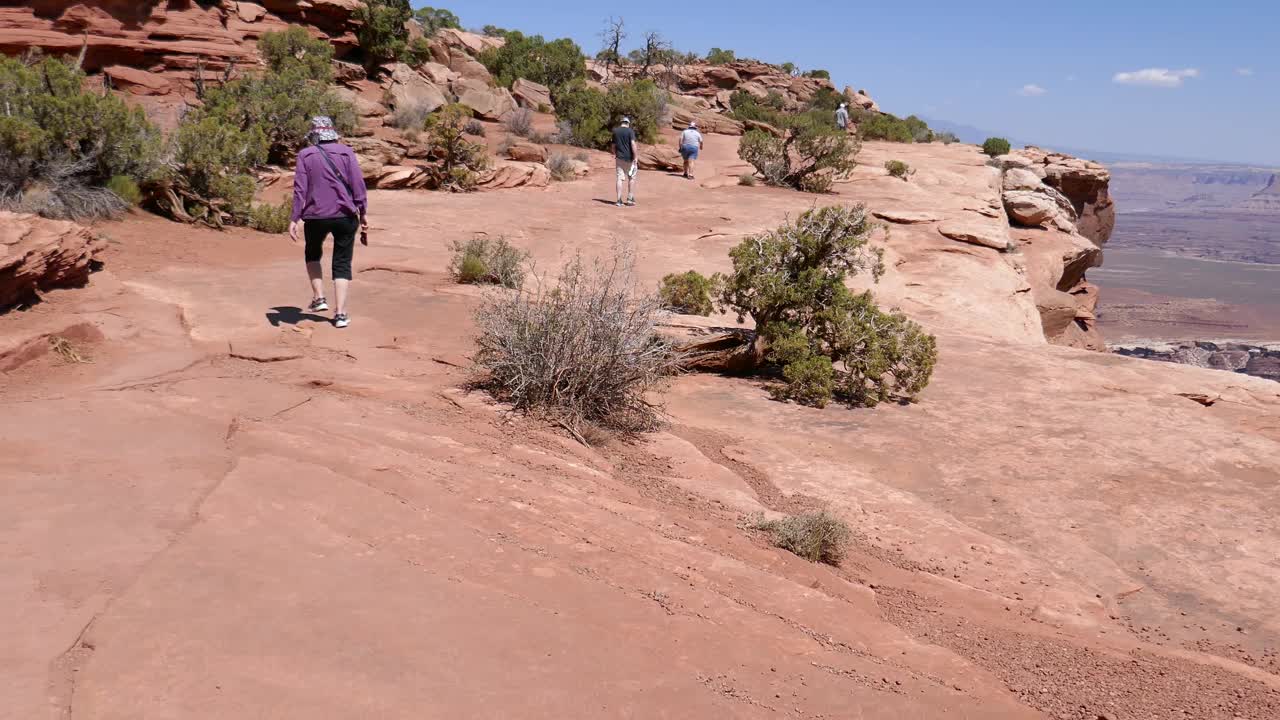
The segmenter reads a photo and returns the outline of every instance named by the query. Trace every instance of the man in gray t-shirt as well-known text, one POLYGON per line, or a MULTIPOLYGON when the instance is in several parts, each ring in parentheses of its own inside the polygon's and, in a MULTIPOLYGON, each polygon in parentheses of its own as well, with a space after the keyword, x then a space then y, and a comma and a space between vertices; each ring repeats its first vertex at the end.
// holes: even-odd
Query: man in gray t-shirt
POLYGON ((703 137, 699 131, 695 121, 690 121, 686 130, 682 132, 679 145, 679 150, 684 162, 684 169, 683 176, 688 179, 693 179, 693 161, 697 160, 704 144, 703 137))
POLYGON ((635 133, 631 126, 631 121, 629 117, 624 117, 620 126, 613 131, 612 143, 616 159, 617 179, 616 183, 617 193, 617 200, 616 205, 620 207, 624 206, 624 185, 628 191, 626 205, 631 206, 636 205, 635 194, 636 179, 638 172, 638 150, 635 133))
POLYGON ((849 113, 847 108, 847 104, 842 103, 836 112, 836 123, 839 128, 846 131, 848 130, 850 118, 849 113))

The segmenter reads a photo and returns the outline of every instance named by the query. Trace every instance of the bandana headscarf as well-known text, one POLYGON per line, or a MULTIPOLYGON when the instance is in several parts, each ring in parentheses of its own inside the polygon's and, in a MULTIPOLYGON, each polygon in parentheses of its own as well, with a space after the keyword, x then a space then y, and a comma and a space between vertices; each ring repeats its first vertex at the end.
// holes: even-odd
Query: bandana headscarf
POLYGON ((339 140, 339 135, 331 118, 324 116, 316 116, 311 119, 311 123, 312 129, 310 134, 315 142, 330 142, 339 140))

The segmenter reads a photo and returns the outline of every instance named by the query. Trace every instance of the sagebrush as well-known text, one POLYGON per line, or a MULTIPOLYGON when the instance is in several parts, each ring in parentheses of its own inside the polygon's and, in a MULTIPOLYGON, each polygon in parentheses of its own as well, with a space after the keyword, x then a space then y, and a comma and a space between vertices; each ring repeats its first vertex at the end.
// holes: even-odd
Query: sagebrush
POLYGON ((485 373, 481 383, 497 397, 521 410, 548 415, 575 430, 589 424, 627 433, 652 430, 660 425, 660 410, 647 395, 677 368, 670 344, 655 331, 663 313, 656 293, 642 291, 636 279, 634 254, 622 248, 609 258, 588 262, 577 256, 567 263, 554 283, 543 277, 514 292, 494 293, 475 314, 479 332, 476 366, 485 373))
POLYGON ((504 124, 508 132, 514 135, 528 139, 533 132, 533 114, 528 108, 520 108, 508 116, 504 122, 504 124))
POLYGON ((824 510, 787 517, 780 520, 766 521, 761 518, 752 523, 752 528, 768 532, 774 545, 812 562, 838 566, 844 559, 852 534, 848 526, 843 520, 824 510))
POLYGON ((479 234, 466 242, 456 241, 452 244, 452 256, 450 264, 450 272, 455 281, 465 284, 491 284, 513 289, 519 288, 525 280, 528 253, 513 246, 505 237, 491 238, 479 234))
POLYGON ((983 152, 989 156, 994 157, 1007 154, 1011 151, 1011 143, 1006 139, 997 137, 988 138, 983 144, 983 152))
POLYGON ((547 162, 547 167, 551 171, 552 179, 558 182, 565 182, 575 179, 577 174, 575 161, 567 154, 560 151, 556 151, 551 154, 547 162))

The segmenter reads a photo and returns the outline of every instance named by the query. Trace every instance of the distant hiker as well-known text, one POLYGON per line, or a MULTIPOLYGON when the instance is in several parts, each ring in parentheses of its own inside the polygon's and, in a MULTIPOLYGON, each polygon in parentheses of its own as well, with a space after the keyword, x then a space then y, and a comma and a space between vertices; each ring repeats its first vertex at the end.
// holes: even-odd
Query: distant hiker
POLYGON ((846 103, 841 103, 836 112, 836 125, 842 130, 847 131, 850 123, 850 116, 846 103))
POLYGON ((693 167, 693 161, 697 160, 704 145, 703 137, 698 130, 696 121, 690 121, 686 130, 682 132, 680 140, 680 153, 684 161, 684 178, 693 179, 692 171, 693 167))
POLYGON ((620 126, 613 131, 612 143, 615 153, 617 173, 617 200, 616 205, 621 208, 624 204, 624 185, 628 191, 625 204, 632 207, 636 204, 635 191, 638 169, 638 153, 636 135, 631 126, 631 121, 629 117, 623 117, 620 126))
POLYGON ((324 242, 328 236, 333 235, 332 270, 336 300, 335 327, 348 327, 347 303, 356 235, 361 232, 361 241, 367 244, 367 191, 361 168, 353 150, 341 142, 331 118, 319 116, 312 119, 309 137, 312 145, 299 154, 295 174, 293 207, 289 231, 293 242, 298 242, 300 228, 305 236, 305 262, 313 293, 313 300, 308 309, 312 312, 322 312, 330 309, 324 294, 322 258, 324 242))

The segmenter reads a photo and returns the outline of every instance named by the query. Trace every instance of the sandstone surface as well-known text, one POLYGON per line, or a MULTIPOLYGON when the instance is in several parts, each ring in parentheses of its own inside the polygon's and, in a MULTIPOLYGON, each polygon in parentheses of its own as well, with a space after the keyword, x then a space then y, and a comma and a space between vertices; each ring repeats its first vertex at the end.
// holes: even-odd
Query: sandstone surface
POLYGON ((57 288, 81 285, 88 282, 92 263, 105 245, 104 241, 89 230, 72 222, 49 220, 37 216, 0 211, 0 310, 33 298, 41 292, 57 288))

